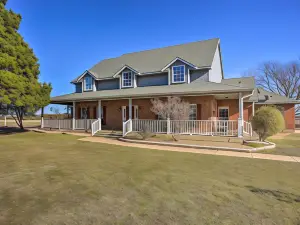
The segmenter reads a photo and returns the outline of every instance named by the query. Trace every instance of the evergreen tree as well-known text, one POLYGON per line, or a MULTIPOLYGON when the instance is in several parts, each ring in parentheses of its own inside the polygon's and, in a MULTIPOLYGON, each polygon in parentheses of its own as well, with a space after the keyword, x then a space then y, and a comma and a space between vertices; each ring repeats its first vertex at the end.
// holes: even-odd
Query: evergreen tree
POLYGON ((0 106, 6 106, 20 128, 23 129, 22 121, 23 117, 26 113, 34 112, 50 103, 50 93, 52 88, 50 83, 39 83, 38 79, 40 74, 38 60, 35 56, 32 49, 31 49, 18 32, 19 27, 21 20, 21 16, 15 13, 11 10, 6 10, 5 5, 7 0, 0 0, 0 106))

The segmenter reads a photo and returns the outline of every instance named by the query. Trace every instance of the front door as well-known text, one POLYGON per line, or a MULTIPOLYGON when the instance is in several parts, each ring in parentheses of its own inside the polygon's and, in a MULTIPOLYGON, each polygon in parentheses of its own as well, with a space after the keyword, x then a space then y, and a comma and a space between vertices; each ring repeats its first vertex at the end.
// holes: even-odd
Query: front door
POLYGON ((102 106, 101 120, 101 124, 104 125, 106 125, 106 106, 102 106))
MULTIPOLYGON (((124 122, 128 120, 129 118, 129 106, 122 106, 122 121, 124 122)), ((136 105, 132 106, 132 119, 138 119, 138 107, 139 106, 136 105)))

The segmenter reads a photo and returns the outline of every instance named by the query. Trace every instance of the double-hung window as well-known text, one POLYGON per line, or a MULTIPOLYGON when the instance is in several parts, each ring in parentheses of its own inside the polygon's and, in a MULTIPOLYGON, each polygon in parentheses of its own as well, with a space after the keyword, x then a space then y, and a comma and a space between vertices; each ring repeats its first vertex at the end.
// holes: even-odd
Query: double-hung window
POLYGON ((172 82, 174 83, 178 83, 185 82, 185 67, 184 65, 180 65, 178 66, 173 66, 172 69, 172 82))
POLYGON ((126 87, 132 87, 133 85, 133 73, 130 71, 126 72, 123 72, 122 77, 123 83, 122 83, 123 85, 121 86, 126 87))
POLYGON ((84 80, 85 82, 84 90, 85 88, 86 92, 88 90, 92 90, 92 77, 88 76, 86 76, 84 80))
POLYGON ((190 109, 189 120, 197 120, 197 105, 195 104, 190 104, 190 109))

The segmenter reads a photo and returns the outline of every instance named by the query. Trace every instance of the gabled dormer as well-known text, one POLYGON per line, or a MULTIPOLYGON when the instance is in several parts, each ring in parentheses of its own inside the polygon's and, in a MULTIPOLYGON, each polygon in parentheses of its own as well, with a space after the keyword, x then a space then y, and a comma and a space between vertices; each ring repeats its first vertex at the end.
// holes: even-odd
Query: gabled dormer
POLYGON ((72 83, 76 84, 75 85, 75 92, 78 93, 83 92, 96 91, 96 78, 93 74, 88 71, 86 71, 74 81, 72 83))
POLYGON ((198 68, 194 65, 178 57, 177 57, 174 59, 161 70, 162 72, 167 71, 168 71, 168 79, 169 85, 172 84, 186 83, 190 83, 190 70, 193 70, 198 68))
POLYGON ((119 78, 120 85, 120 89, 129 88, 136 88, 137 86, 137 76, 139 73, 139 72, 127 65, 124 65, 120 70, 115 73, 113 77, 115 78, 119 78))

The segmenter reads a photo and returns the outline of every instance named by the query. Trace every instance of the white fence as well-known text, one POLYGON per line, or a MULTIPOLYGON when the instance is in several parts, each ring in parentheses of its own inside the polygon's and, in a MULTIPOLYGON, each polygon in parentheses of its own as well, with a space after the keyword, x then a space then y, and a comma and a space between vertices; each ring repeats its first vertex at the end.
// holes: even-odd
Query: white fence
MULTIPOLYGON (((62 129, 70 130, 73 129, 73 119, 43 119, 43 128, 62 129)), ((90 130, 92 127, 92 123, 98 120, 96 119, 75 119, 75 129, 81 129, 90 130)))
POLYGON ((141 131, 145 129, 153 133, 162 133, 185 134, 192 134, 205 135, 228 136, 236 136, 238 133, 238 121, 234 120, 150 120, 132 119, 134 120, 129 120, 123 123, 123 133, 124 137, 127 133, 134 131, 137 132, 141 131))

